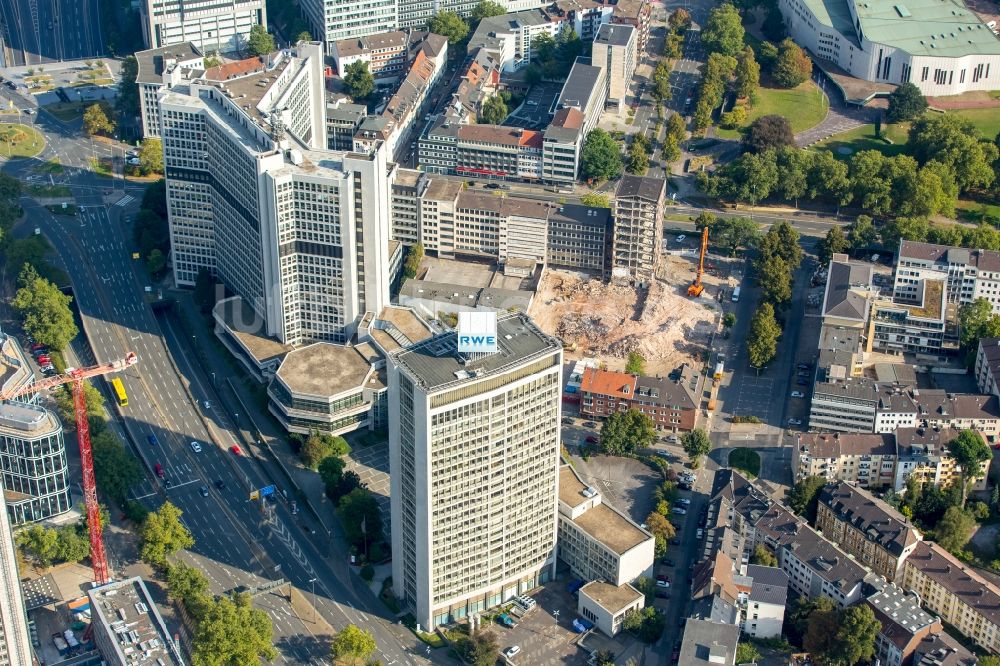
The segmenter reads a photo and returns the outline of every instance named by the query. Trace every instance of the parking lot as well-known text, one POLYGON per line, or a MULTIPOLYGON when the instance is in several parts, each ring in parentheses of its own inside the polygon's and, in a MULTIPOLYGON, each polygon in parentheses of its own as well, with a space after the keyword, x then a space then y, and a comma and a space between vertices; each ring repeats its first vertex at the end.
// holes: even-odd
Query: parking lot
POLYGON ((516 115, 512 115, 505 121, 505 125, 537 130, 545 129, 551 118, 550 111, 561 90, 561 84, 555 83, 539 83, 532 87, 523 104, 517 111, 516 115))

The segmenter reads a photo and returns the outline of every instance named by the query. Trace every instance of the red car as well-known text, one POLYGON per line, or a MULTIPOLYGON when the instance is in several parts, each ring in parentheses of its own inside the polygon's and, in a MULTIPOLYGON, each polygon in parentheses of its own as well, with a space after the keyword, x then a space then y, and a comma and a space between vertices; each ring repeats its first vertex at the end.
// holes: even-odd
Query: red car
POLYGON ((156 474, 159 478, 163 479, 165 476, 162 466, 158 463, 156 463, 154 467, 154 470, 156 474))
POLYGON ((32 352, 45 349, 46 348, 44 344, 38 343, 33 343, 30 348, 32 352))
POLYGON ((234 445, 230 447, 230 451, 235 455, 239 456, 242 455, 242 451, 238 445, 234 445))
POLYGON ((37 360, 40 365, 45 365, 51 363, 51 359, 50 357, 45 355, 40 355, 37 360))

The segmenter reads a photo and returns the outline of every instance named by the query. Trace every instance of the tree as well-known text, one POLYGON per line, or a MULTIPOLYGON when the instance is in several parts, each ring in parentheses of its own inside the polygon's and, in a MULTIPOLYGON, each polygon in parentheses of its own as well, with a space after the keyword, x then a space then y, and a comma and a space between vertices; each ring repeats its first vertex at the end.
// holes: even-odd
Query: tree
POLYGON ((485 18, 496 16, 500 16, 507 13, 507 9, 499 3, 492 0, 481 0, 472 11, 471 16, 473 21, 478 22, 485 18))
POLYGON ((653 89, 651 94, 656 101, 662 103, 668 102, 672 98, 672 93, 670 85, 670 69, 665 61, 660 61, 654 70, 652 79, 653 81, 653 89))
POLYGON ((838 614, 835 608, 811 608, 806 621, 806 628, 803 638, 803 647, 814 657, 824 658, 830 651, 839 627, 838 620, 838 614))
POLYGON ((777 256, 783 259, 788 266, 790 271, 796 270, 801 263, 803 256, 803 251, 799 243, 800 235, 787 220, 781 220, 773 224, 763 238, 759 245, 760 260, 770 256, 777 256))
POLYGON ((928 105, 926 99, 917 86, 911 82, 907 82, 896 88, 889 96, 888 107, 886 118, 888 122, 895 123, 909 121, 922 115, 926 110, 928 105))
POLYGON ((615 657, 613 652, 607 649, 597 650, 595 657, 595 666, 615 666, 615 657))
POLYGON ((702 42, 707 53, 716 52, 735 57, 744 49, 744 30, 739 12, 731 3, 724 3, 711 11, 702 33, 702 42))
POLYGON ((943 516, 934 529, 934 534, 939 545, 951 552, 956 553, 960 552, 968 542, 977 524, 974 515, 958 506, 951 506, 945 512, 943 516))
POLYGON ((91 442, 96 484, 99 489, 118 504, 123 505, 127 498, 129 489, 142 479, 142 471, 138 462, 133 455, 126 450, 117 434, 107 429, 96 434, 92 433, 91 442))
POLYGON ((732 312, 727 312, 723 318, 723 324, 725 328, 730 328, 734 327, 737 321, 736 315, 732 312))
POLYGON ((827 481, 821 476, 810 476, 795 483, 790 492, 788 498, 789 507, 797 514, 804 517, 811 523, 815 521, 820 492, 827 481))
POLYGON ((626 615, 623 625, 625 629, 631 631, 642 641, 646 643, 653 643, 661 638, 666 622, 666 617, 663 613, 652 607, 646 607, 626 615))
POLYGON ((842 228, 838 226, 835 226, 830 228, 824 238, 820 240, 818 248, 818 254, 820 262, 824 264, 830 262, 833 254, 847 252, 850 248, 850 244, 842 228))
POLYGON ((418 242, 408 248, 404 265, 403 274, 404 278, 415 278, 419 272, 420 264, 424 255, 424 249, 422 243, 418 242))
POLYGON ((133 117, 140 114, 140 103, 137 83, 138 67, 137 60, 133 54, 122 60, 120 68, 120 77, 118 85, 118 92, 115 103, 118 113, 125 117, 133 117))
POLYGON ((688 456, 692 467, 696 469, 700 464, 701 457, 708 454, 711 450, 711 442, 707 433, 703 428, 697 428, 689 432, 685 433, 681 436, 680 441, 683 449, 688 456))
POLYGON ((342 437, 313 431, 300 448, 299 454, 304 466, 315 471, 323 460, 331 456, 343 456, 350 452, 350 447, 342 437))
POLYGON ((958 436, 948 443, 948 449, 951 456, 961 468, 962 482, 961 506, 964 507, 968 488, 975 480, 983 476, 982 463, 992 460, 992 451, 981 435, 977 431, 967 429, 960 432, 958 436))
POLYGON ((251 597, 247 594, 238 593, 230 597, 222 596, 209 603, 196 626, 192 643, 192 665, 197 666, 228 666, 234 664, 253 664, 274 659, 278 653, 273 645, 271 620, 265 612, 253 607, 251 597))
POLYGON ((180 550, 188 548, 194 545, 194 540, 189 531, 180 520, 183 512, 168 500, 156 511, 149 513, 142 527, 140 554, 141 559, 150 564, 162 567, 166 565, 168 556, 180 550))
POLYGON ((860 662, 869 660, 875 654, 875 638, 881 630, 881 625, 870 606, 862 603, 844 609, 838 613, 838 626, 832 642, 831 650, 823 654, 823 663, 829 666, 854 666, 860 662))
POLYGON ((303 30, 298 33, 295 38, 295 43, 304 42, 309 42, 313 41, 311 33, 307 30, 303 30))
POLYGON ((851 248, 855 250, 870 248, 877 241, 877 234, 872 217, 865 215, 859 215, 848 227, 848 240, 851 248))
MULTIPOLYGON (((761 29, 767 39, 777 43, 787 37, 787 29, 781 12, 776 3, 773 3, 769 6, 763 23, 761 29)), ((762 52, 764 46, 770 46, 774 48, 769 42, 762 43, 762 52)))
POLYGON ((16 293, 12 305, 22 319, 25 332, 33 337, 37 342, 57 351, 65 349, 78 332, 72 313, 69 307, 72 298, 61 293, 54 284, 38 276, 34 269, 21 271, 18 281, 21 287, 16 293))
POLYGON ((820 197, 830 200, 837 204, 839 213, 839 207, 848 204, 853 197, 850 181, 848 177, 848 165, 834 157, 830 151, 817 151, 812 154, 806 178, 808 187, 807 196, 812 199, 820 197))
POLYGON ((41 566, 46 568, 52 565, 57 558, 58 552, 58 535, 56 530, 35 524, 17 533, 15 539, 17 544, 27 556, 34 560, 41 566))
POLYGON ((368 62, 360 60, 349 64, 344 68, 343 79, 349 93, 354 100, 362 100, 368 98, 374 90, 375 84, 374 78, 370 71, 368 62))
POLYGON ((161 140, 158 138, 147 138, 142 143, 139 152, 140 167, 144 176, 152 173, 159 174, 163 174, 164 170, 163 159, 163 149, 161 140))
POLYGON ((625 369, 625 373, 636 375, 645 375, 645 359, 641 354, 635 351, 633 351, 628 353, 627 363, 625 369))
POLYGON ((913 121, 908 134, 908 147, 910 153, 921 166, 933 161, 944 165, 945 170, 953 173, 955 182, 962 192, 971 188, 988 187, 994 182, 995 174, 993 167, 1000 156, 1000 151, 994 142, 982 140, 980 132, 970 120, 954 114, 930 114, 913 121))
POLYGON ((812 70, 812 61, 801 48, 790 39, 786 38, 780 43, 772 74, 772 78, 779 87, 786 88, 795 88, 810 78, 812 70))
POLYGON ((196 277, 193 296, 195 302, 203 314, 209 313, 214 307, 216 303, 216 282, 207 268, 201 268, 196 277))
POLYGON ((676 529, 666 516, 659 512, 653 511, 647 517, 645 523, 649 531, 655 536, 668 541, 676 536, 676 529))
POLYGON ((738 643, 736 653, 736 663, 739 664, 755 663, 760 660, 762 655, 753 643, 742 641, 738 643))
POLYGON ((782 308, 789 304, 792 294, 792 287, 791 272, 786 262, 779 256, 770 256, 763 259, 757 266, 758 274, 757 278, 761 289, 761 297, 776 308, 782 308))
POLYGON ((331 653, 335 661, 339 659, 350 658, 364 662, 373 654, 377 646, 372 631, 359 628, 353 624, 349 624, 342 631, 338 632, 332 642, 331 653))
POLYGON ((467 663, 473 666, 494 666, 499 650, 499 641, 493 632, 480 630, 468 636, 462 636, 456 643, 456 650, 461 658, 467 663))
POLYGON ((205 598, 209 590, 209 583, 202 571, 183 563, 169 563, 166 569, 167 592, 170 598, 184 602, 190 612, 191 600, 205 598))
POLYGON ((655 440, 655 425, 649 416, 633 409, 626 411, 619 411, 614 413, 605 420, 601 429, 601 450, 608 455, 625 456, 632 455, 636 450, 650 447, 655 440))
POLYGON ((981 338, 1000 336, 1000 315, 994 315, 989 301, 985 298, 980 297, 972 302, 961 305, 958 314, 961 346, 968 352, 974 353, 981 338))
POLYGON ((581 172, 584 178, 597 181, 610 180, 620 177, 622 171, 622 160, 620 146, 604 129, 596 128, 587 135, 581 154, 581 172))
POLYGON ((648 155, 642 144, 634 141, 630 146, 627 170, 630 174, 637 175, 644 175, 648 169, 648 155))
POLYGON ((276 48, 274 38, 263 25, 257 24, 251 27, 247 41, 247 50, 250 56, 262 56, 272 53, 276 48))
POLYGON ((432 16, 428 23, 428 29, 432 32, 446 37, 450 47, 465 38, 469 31, 469 26, 457 13, 450 11, 442 11, 432 16))
POLYGON ((508 109, 502 97, 497 95, 487 100, 483 106, 482 119, 489 124, 498 125, 505 120, 509 113, 508 109))
POLYGON ((735 91, 739 97, 752 98, 756 93, 759 87, 760 75, 760 67, 755 58, 753 49, 749 46, 746 46, 737 58, 737 66, 735 71, 736 83, 735 91))
POLYGON ((759 370, 772 361, 777 354, 777 342, 782 332, 775 318, 773 305, 765 301, 758 308, 751 319, 747 345, 748 356, 751 365, 759 370))
POLYGON ((785 116, 773 115, 766 115, 758 118, 751 123, 744 134, 742 141, 744 148, 754 153, 760 153, 771 148, 778 148, 784 146, 794 146, 794 137, 789 120, 785 116))
POLYGON ((777 567, 778 563, 777 559, 772 551, 763 544, 758 544, 755 549, 751 559, 751 563, 762 566, 777 567))
POLYGON ((671 13, 668 22, 669 28, 675 32, 681 32, 687 30, 692 23, 692 18, 690 14, 686 9, 678 8, 671 13))
POLYGON ((762 236, 760 230, 754 222, 746 218, 740 217, 736 218, 722 218, 710 226, 710 237, 716 244, 728 249, 731 256, 740 248, 751 248, 757 246, 762 236))
POLYGON ((109 119, 103 107, 100 103, 94 103, 85 110, 83 117, 84 128, 87 134, 91 136, 100 134, 111 135, 115 129, 115 124, 113 120, 109 119))
POLYGON ((382 535, 382 517, 377 501, 372 493, 362 488, 356 488, 342 498, 339 503, 339 508, 344 530, 351 544, 361 549, 366 549, 371 543, 381 541, 382 535))
POLYGON ((611 204, 609 196, 606 194, 595 192, 588 192, 580 198, 582 205, 597 208, 611 208, 611 204))
POLYGON ((147 258, 147 268, 150 274, 156 276, 166 269, 166 258, 158 248, 154 248, 147 258))

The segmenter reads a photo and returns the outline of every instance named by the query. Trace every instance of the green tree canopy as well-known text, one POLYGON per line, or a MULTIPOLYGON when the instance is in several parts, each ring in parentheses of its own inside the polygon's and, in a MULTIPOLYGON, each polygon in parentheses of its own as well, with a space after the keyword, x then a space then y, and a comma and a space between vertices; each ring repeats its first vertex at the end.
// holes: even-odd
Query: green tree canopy
POLYGON ((350 452, 350 447, 342 437, 319 432, 314 430, 303 443, 299 451, 300 458, 306 467, 315 471, 323 460, 331 456, 343 456, 350 452))
POLYGON ((833 226, 828 231, 824 238, 820 240, 819 245, 817 250, 820 262, 824 264, 828 263, 831 259, 833 254, 838 253, 846 253, 850 248, 850 244, 846 235, 841 226, 833 226))
POLYGON ((761 290, 761 295, 763 299, 773 305, 776 309, 785 307, 790 303, 792 294, 792 285, 791 272, 787 263, 779 256, 773 255, 764 258, 758 263, 757 268, 758 273, 757 277, 761 290))
POLYGON ((797 514, 804 517, 811 523, 815 521, 820 492, 827 481, 821 476, 810 476, 795 483, 788 496, 789 507, 797 514))
POLYGON ((141 539, 140 556, 142 560, 150 564, 163 567, 167 564, 167 558, 177 551, 192 547, 195 542, 189 531, 180 520, 183 512, 167 500, 157 511, 149 513, 141 528, 141 539))
POLYGON ((784 260, 790 271, 794 271, 800 266, 804 253, 800 245, 800 235, 788 221, 780 220, 772 225, 759 244, 759 254, 761 258, 776 256, 784 260))
POLYGON ((360 60, 349 64, 344 68, 343 79, 349 93, 354 100, 363 100, 368 98, 374 90, 375 84, 374 78, 369 69, 369 65, 367 61, 360 60))
POLYGON ((702 31, 702 42, 707 53, 719 52, 725 55, 734 57, 742 52, 744 45, 744 30, 739 12, 733 5, 727 2, 711 10, 709 17, 702 31))
POLYGON ((478 631, 469 636, 461 636, 456 643, 456 651, 465 662, 474 666, 494 666, 497 660, 497 656, 500 648, 496 635, 491 631, 478 631))
POLYGON ((812 70, 812 62, 808 55, 794 42, 787 37, 780 44, 772 72, 772 78, 777 85, 783 88, 795 88, 810 78, 812 70))
POLYGON ((623 168, 620 145, 604 129, 596 128, 587 135, 581 154, 581 173, 584 179, 601 181, 614 179, 620 176, 623 168))
POLYGON ((668 20, 668 24, 670 29, 675 32, 680 32, 688 29, 692 23, 692 18, 689 12, 683 8, 678 8, 672 12, 668 20))
POLYGON ((760 67, 755 58, 753 49, 749 45, 744 47, 737 59, 737 66, 735 71, 736 83, 735 92, 740 97, 752 98, 756 93, 759 87, 760 77, 760 67))
POLYGON ((94 103, 85 110, 83 117, 83 121, 85 132, 91 136, 101 134, 109 136, 115 132, 115 122, 108 117, 101 103, 94 103))
POLYGON ((428 22, 428 29, 432 32, 446 37, 450 46, 452 46, 465 38, 469 31, 469 26, 457 13, 450 11, 441 11, 434 15, 428 22))
POLYGON ((601 429, 601 450, 608 455, 627 456, 642 448, 648 448, 655 440, 655 425, 649 416, 633 409, 626 411, 619 411, 614 413, 605 420, 601 429))
POLYGON ((891 123, 895 123, 909 121, 922 115, 926 110, 928 105, 926 99, 917 86, 911 82, 906 82, 898 87, 890 94, 886 119, 891 123))
POLYGON ((630 174, 637 175, 644 175, 648 169, 649 160, 648 155, 643 143, 634 141, 629 147, 629 155, 628 159, 627 170, 630 174))
POLYGON ((509 113, 508 109, 503 99, 500 95, 496 95, 487 100, 483 106, 482 118, 487 124, 499 125, 505 120, 509 113))
POLYGON ((656 642, 661 636, 666 624, 666 616, 657 609, 649 606, 626 615, 623 625, 625 629, 632 632, 643 642, 649 644, 656 642))
POLYGON ((755 549, 751 558, 751 563, 756 564, 761 566, 776 567, 778 566, 778 562, 773 552, 766 546, 762 544, 758 544, 755 549))
POLYGON ((92 453, 97 487, 104 493, 120 505, 124 505, 130 488, 142 479, 142 471, 136 458, 126 450, 118 436, 110 428, 91 436, 92 453))
POLYGON ((668 519, 664 514, 654 511, 647 516, 645 523, 648 530, 655 536, 667 541, 676 536, 676 528, 668 519))
POLYGON ((339 509, 344 529, 350 543, 363 550, 372 544, 382 540, 382 523, 381 512, 377 502, 372 493, 362 488, 356 488, 342 498, 339 504, 339 509))
POLYGON ((223 596, 210 602, 197 624, 192 643, 192 665, 197 666, 231 666, 237 664, 254 664, 275 659, 278 653, 273 644, 273 627, 270 619, 264 611, 253 607, 251 597, 241 593, 231 597, 223 596))
POLYGON ((184 602, 191 611, 191 600, 207 598, 209 587, 209 581, 200 570, 180 562, 167 564, 166 573, 166 580, 169 598, 184 602))
POLYGON ((257 24, 251 27, 247 41, 247 52, 252 56, 262 56, 273 52, 276 48, 274 38, 263 25, 257 24))
POLYGON ((882 627, 870 606, 862 603, 842 609, 838 614, 838 627, 831 644, 831 649, 824 653, 823 663, 828 666, 854 666, 860 662, 869 660, 875 654, 875 640, 882 627))
POLYGON ((948 450, 951 456, 961 468, 963 482, 962 495, 962 505, 964 508, 968 486, 977 479, 983 477, 982 463, 991 460, 993 456, 992 451, 981 435, 977 431, 967 429, 960 432, 957 437, 948 443, 948 450))
POLYGON ((953 114, 930 114, 917 119, 910 127, 907 146, 910 152, 919 164, 923 165, 933 161, 941 164, 953 175, 956 184, 962 192, 972 188, 989 187, 994 181, 995 175, 993 166, 1000 155, 996 144, 991 141, 985 141, 976 127, 969 119, 953 114))
POLYGON ((424 248, 421 242, 419 242, 407 248, 406 258, 404 263, 403 276, 406 278, 415 278, 418 274, 421 262, 424 256, 424 248))
POLYGON ((507 13, 507 9, 501 4, 492 0, 481 0, 475 7, 470 15, 474 22, 478 22, 485 18, 496 16, 500 16, 507 13))
POLYGON ((711 442, 707 433, 703 428, 697 428, 689 432, 683 434, 680 439, 681 444, 690 461, 693 468, 697 468, 700 464, 702 457, 708 454, 711 450, 711 442))
POLYGON ((761 654, 755 645, 752 643, 744 641, 740 641, 737 645, 736 658, 736 664, 744 664, 757 663, 761 658, 761 654))
POLYGON ((961 346, 967 351, 974 353, 981 338, 1000 336, 1000 315, 993 314, 992 306, 986 298, 980 297, 972 302, 961 305, 958 314, 961 346))
POLYGON ((775 318, 773 306, 768 302, 762 302, 751 319, 747 345, 748 355, 751 366, 761 369, 773 360, 777 352, 777 342, 781 334, 781 330, 775 318))
POLYGON ((353 624, 349 624, 334 637, 331 647, 331 653, 335 661, 338 659, 349 658, 365 661, 373 654, 377 646, 372 631, 359 628, 353 624))
POLYGON ((22 319, 25 332, 30 335, 38 342, 52 349, 62 351, 79 332, 69 306, 72 298, 60 292, 54 284, 40 277, 32 267, 26 265, 17 280, 21 288, 17 291, 12 302, 14 309, 22 319))
POLYGON ((955 553, 961 552, 969 540, 977 524, 975 517, 969 511, 957 506, 950 506, 946 511, 934 529, 934 535, 939 545, 949 551, 955 553))
POLYGON ((645 375, 645 359, 639 352, 633 351, 629 352, 625 369, 625 373, 636 375, 645 375))
POLYGON ((609 196, 606 194, 595 192, 588 192, 581 196, 581 203, 586 206, 597 208, 611 208, 611 204, 609 196))
POLYGON ((144 140, 141 145, 139 152, 140 167, 143 173, 147 175, 152 173, 159 174, 163 174, 164 170, 163 159, 163 149, 161 139, 152 137, 144 140))
POLYGON ((743 136, 742 143, 747 150, 756 153, 760 153, 770 148, 777 148, 794 145, 794 136, 792 132, 790 122, 786 117, 772 114, 759 117, 750 124, 743 136))
POLYGON ((119 73, 118 93, 115 102, 117 111, 125 117, 132 117, 140 115, 140 105, 137 82, 138 68, 137 60, 134 55, 129 55, 122 60, 119 73))

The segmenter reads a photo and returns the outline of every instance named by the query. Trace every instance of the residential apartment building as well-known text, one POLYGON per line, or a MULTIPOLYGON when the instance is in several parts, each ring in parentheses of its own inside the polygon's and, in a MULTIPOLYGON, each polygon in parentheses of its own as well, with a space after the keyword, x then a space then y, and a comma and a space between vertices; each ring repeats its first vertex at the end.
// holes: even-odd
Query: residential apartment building
POLYGON ((893 436, 888 434, 830 433, 790 433, 785 437, 792 449, 792 469, 796 481, 812 476, 820 476, 832 482, 839 481, 870 488, 889 486, 893 483, 897 457, 896 445, 893 436))
POLYGON ((903 574, 903 588, 918 595, 924 607, 984 649, 994 654, 1000 653, 1000 589, 935 543, 920 542, 905 562, 903 574))
POLYGON ((586 270, 603 277, 606 271, 606 261, 612 230, 611 209, 586 206, 579 204, 563 204, 549 214, 546 259, 547 265, 586 270))
POLYGON ((614 228, 612 246, 612 278, 648 285, 652 282, 662 249, 664 204, 666 185, 664 179, 641 176, 626 175, 619 181, 614 202, 614 228))
POLYGON ((497 352, 469 355, 457 351, 457 334, 449 332, 392 352, 388 358, 391 522, 394 592, 422 626, 435 627, 496 606, 549 580, 555 575, 559 472, 562 344, 544 333, 524 314, 506 314, 497 317, 497 352))
POLYGON ((598 64, 606 71, 606 103, 617 107, 619 113, 625 108, 627 95, 638 63, 636 42, 637 38, 636 29, 627 25, 604 24, 600 28, 593 42, 592 62, 598 64))
POLYGON ((54 413, 40 406, 17 402, 0 403, 0 468, 8 518, 11 526, 44 520, 66 513, 73 508, 68 466, 61 422, 54 413))
MULTIPOLYGON (((333 57, 335 52, 335 45, 338 41, 351 39, 393 31, 407 26, 400 26, 398 0, 366 0, 362 2, 355 2, 347 0, 301 0, 300 7, 311 27, 311 36, 323 44, 326 55, 333 57)), ((343 70, 338 69, 339 74, 343 75, 343 70)))
POLYGON ((190 42, 182 42, 162 47, 136 52, 137 69, 136 82, 140 106, 140 115, 143 138, 160 137, 160 128, 159 95, 161 91, 186 82, 198 72, 204 70, 204 58, 196 46, 190 42))
POLYGON ((571 466, 565 465, 560 468, 559 491, 558 557, 570 567, 574 575, 583 580, 605 582, 616 587, 633 582, 641 576, 649 577, 653 570, 655 542, 653 535, 633 522, 623 514, 604 502, 599 492, 583 483, 571 466))
POLYGON ((15 550, 14 537, 5 504, 4 496, 0 496, 0 584, 4 592, 0 597, 0 666, 28 666, 34 663, 28 629, 26 612, 15 550))
POLYGON ((327 150, 322 49, 317 43, 302 43, 265 61, 250 62, 253 71, 222 80, 196 79, 185 89, 168 90, 159 98, 174 276, 177 286, 193 286, 200 270, 207 270, 227 286, 263 322, 260 334, 293 346, 318 341, 344 343, 351 337, 364 313, 381 311, 389 293, 389 217, 391 169, 384 148, 365 155, 327 150))
POLYGON ((992 304, 994 313, 1000 313, 1000 252, 985 250, 976 250, 902 240, 899 247, 893 292, 894 300, 902 302, 919 302, 921 282, 925 280, 944 280, 947 302, 957 304, 969 303, 979 298, 984 298, 992 304))
POLYGON ((354 137, 358 132, 363 121, 368 117, 367 105, 349 103, 345 99, 333 104, 327 103, 326 114, 327 146, 330 150, 351 151, 354 147, 354 137))
POLYGON ((265 1, 260 0, 142 0, 138 6, 145 45, 150 49, 158 49, 166 46, 190 42, 202 53, 241 51, 254 25, 267 26, 265 1))
POLYGON ((828 539, 876 573, 891 581, 901 582, 904 561, 914 550, 922 537, 902 514, 866 491, 843 482, 828 485, 821 490, 817 509, 816 528, 828 539))
MULTIPOLYGON (((961 480, 961 468, 950 455, 947 444, 958 436, 960 431, 952 428, 920 428, 899 428, 895 434, 898 456, 894 478, 893 489, 897 492, 905 491, 908 478, 914 475, 921 484, 928 483, 943 488, 961 480)), ((971 485, 971 490, 980 491, 985 490, 988 463, 984 462, 977 480, 971 485)))
POLYGON ((652 3, 648 0, 619 0, 614 6, 611 22, 615 24, 632 26, 636 31, 636 61, 640 62, 645 51, 649 36, 652 12, 652 3))
POLYGON ((468 54, 474 54, 478 49, 483 49, 495 58, 504 72, 513 73, 532 63, 532 41, 543 34, 553 38, 557 37, 565 24, 560 20, 554 20, 542 7, 523 11, 485 18, 479 24, 474 34, 470 37, 467 47, 468 54))
POLYGON ((812 597, 821 596, 829 598, 841 609, 862 600, 864 582, 870 572, 846 553, 824 538, 803 522, 797 525, 796 533, 778 547, 776 553, 782 570, 787 574, 790 587, 799 594, 812 597))
POLYGON ((692 666, 735 666, 736 652, 740 635, 740 627, 736 625, 723 624, 704 620, 690 619, 685 623, 679 658, 679 663, 692 666))
POLYGON ((394 30, 386 32, 368 34, 335 41, 329 49, 329 56, 333 59, 335 71, 339 76, 344 77, 348 66, 361 62, 367 63, 370 72, 377 83, 397 80, 406 72, 409 61, 409 36, 407 31, 394 30))
POLYGON ((945 281, 940 279, 921 279, 913 296, 915 303, 904 303, 882 299, 875 300, 872 306, 872 347, 877 350, 901 355, 905 353, 943 358, 957 353, 959 348, 958 325, 958 309, 956 304, 946 302, 945 281))
POLYGON ((742 631, 749 636, 757 638, 773 638, 781 636, 787 600, 788 578, 785 572, 779 568, 756 565, 748 565, 746 575, 750 580, 750 590, 744 603, 742 631))
POLYGON ((894 584, 888 584, 867 598, 864 603, 871 608, 880 626, 875 642, 875 656, 883 666, 909 666, 914 663, 914 656, 923 640, 944 630, 940 619, 929 614, 920 607, 920 598, 915 594, 905 591, 894 584))
POLYGON ((605 418, 616 412, 634 409, 650 417, 658 430, 666 430, 674 432, 694 430, 698 408, 698 387, 699 377, 691 367, 685 364, 676 379, 633 375, 589 367, 585 369, 579 390, 581 397, 580 410, 583 415, 596 418, 605 418))

